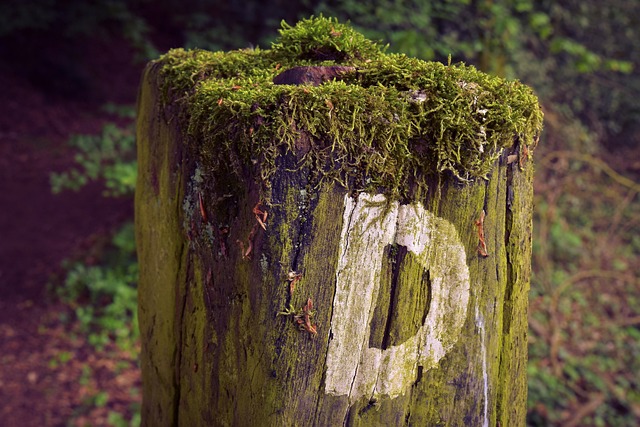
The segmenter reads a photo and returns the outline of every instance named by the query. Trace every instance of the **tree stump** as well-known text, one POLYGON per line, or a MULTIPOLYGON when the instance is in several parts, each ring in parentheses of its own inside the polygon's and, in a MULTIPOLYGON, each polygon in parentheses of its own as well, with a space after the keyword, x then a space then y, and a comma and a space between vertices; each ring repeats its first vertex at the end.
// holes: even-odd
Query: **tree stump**
POLYGON ((140 267, 139 312, 142 346, 143 426, 223 426, 444 425, 503 426, 524 425, 526 409, 527 313, 531 250, 533 149, 541 129, 542 115, 536 98, 526 86, 488 76, 471 67, 426 62, 399 55, 388 55, 352 29, 331 19, 315 18, 282 29, 273 49, 218 52, 173 50, 147 66, 142 80, 138 110, 138 184, 136 198, 136 231, 140 267), (305 67, 298 82, 299 68, 284 78, 276 76, 296 67, 305 67))

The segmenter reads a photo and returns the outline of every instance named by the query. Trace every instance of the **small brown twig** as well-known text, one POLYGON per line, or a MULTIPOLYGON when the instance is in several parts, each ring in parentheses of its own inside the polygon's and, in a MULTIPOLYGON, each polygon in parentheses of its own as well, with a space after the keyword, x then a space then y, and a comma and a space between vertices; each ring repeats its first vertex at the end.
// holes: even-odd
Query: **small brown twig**
POLYGON ((262 202, 258 200, 258 203, 253 207, 252 211, 254 214, 259 225, 266 231, 266 222, 268 213, 265 209, 264 211, 260 209, 262 202))
POLYGON ((479 241, 478 248, 478 252, 481 256, 486 257, 488 256, 487 246, 486 245, 484 231, 484 224, 485 212, 483 208, 479 220, 474 223, 478 229, 478 235, 479 241))
POLYGON ((252 212, 255 216, 257 223, 253 225, 247 239, 247 244, 246 248, 244 242, 240 240, 236 240, 240 247, 242 255, 242 259, 249 259, 253 249, 253 241, 259 224, 262 229, 266 231, 266 222, 268 213, 265 209, 264 211, 260 209, 262 202, 258 200, 258 203, 253 207, 252 212))
POLYGON ((207 222, 207 218, 206 211, 205 211, 203 199, 201 193, 198 193, 199 205, 201 216, 204 222, 207 222))
POLYGON ((245 254, 244 256, 245 251, 245 247, 243 242, 237 238, 236 243, 239 245, 241 254, 242 254, 242 258, 245 259, 245 254))
POLYGON ((236 240, 240 247, 242 255, 242 259, 249 259, 251 253, 253 249, 253 241, 255 234, 257 230, 257 224, 255 224, 252 228, 248 236, 247 241, 247 246, 245 251, 245 246, 243 242, 240 240, 236 240))
POLYGON ((220 250, 221 253, 224 258, 227 258, 227 249, 225 240, 229 232, 229 227, 227 226, 220 226, 218 229, 218 239, 220 250))
POLYGON ((194 237, 196 234, 196 229, 195 222, 192 217, 190 223, 190 228, 188 232, 187 233, 187 237, 190 242, 192 242, 195 237, 194 237))
POLYGON ((524 144, 523 143, 521 152, 519 156, 519 164, 520 170, 523 170, 526 162, 529 158, 529 150, 526 144, 524 144))
POLYGON ((300 330, 305 330, 311 335, 317 335, 317 325, 312 325, 310 319, 313 315, 313 303, 311 298, 308 298, 306 305, 302 309, 302 313, 294 316, 294 320, 299 326, 300 330))
POLYGON ((290 297, 292 297, 297 283, 302 277, 302 274, 295 271, 290 271, 288 274, 289 287, 290 297))
POLYGON ((583 419, 591 414, 597 410, 601 405, 605 403, 606 397, 604 393, 593 393, 590 397, 589 401, 584 404, 573 411, 567 419, 563 420, 563 425, 567 427, 574 427, 580 425, 583 421, 583 419))

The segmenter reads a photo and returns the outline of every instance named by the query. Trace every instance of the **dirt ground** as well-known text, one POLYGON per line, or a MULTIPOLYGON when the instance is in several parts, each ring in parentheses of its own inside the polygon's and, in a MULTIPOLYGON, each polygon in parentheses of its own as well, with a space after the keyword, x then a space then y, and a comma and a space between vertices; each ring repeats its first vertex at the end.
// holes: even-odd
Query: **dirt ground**
POLYGON ((22 426, 108 425, 106 419, 110 410, 126 414, 132 404, 141 400, 135 392, 141 384, 135 356, 110 347, 99 353, 74 331, 77 326, 62 320, 70 317, 69 309, 55 301, 47 287, 53 277, 60 272, 60 262, 87 247, 95 236, 105 233, 133 215, 132 201, 103 198, 100 185, 91 185, 77 193, 69 191, 54 196, 50 191, 49 173, 67 169, 73 164, 73 153, 65 146, 70 135, 99 133, 104 122, 115 119, 100 110, 105 103, 133 105, 143 64, 132 65, 132 52, 122 45, 98 41, 74 46, 75 54, 83 58, 83 77, 77 80, 78 90, 74 91, 75 76, 66 76, 58 70, 48 75, 47 65, 28 64, 17 56, 0 64, 0 219, 0 424, 7 427, 22 426), (86 409, 105 392, 110 396, 105 406, 91 411, 86 409), (53 85, 47 79, 66 82, 65 90, 49 90, 53 85))

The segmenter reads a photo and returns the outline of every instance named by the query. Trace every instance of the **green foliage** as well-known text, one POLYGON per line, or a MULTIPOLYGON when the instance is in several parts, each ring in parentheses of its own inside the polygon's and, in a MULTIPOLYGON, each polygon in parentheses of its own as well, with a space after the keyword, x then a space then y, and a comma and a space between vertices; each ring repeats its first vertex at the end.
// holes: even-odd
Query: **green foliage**
MULTIPOLYGON (((99 350, 114 342, 122 350, 136 353, 139 334, 137 311, 137 293, 138 265, 136 259, 135 232, 133 222, 124 223, 111 237, 99 239, 90 252, 95 261, 80 260, 63 262, 66 273, 63 282, 53 287, 59 298, 73 309, 76 321, 88 342, 99 350)), ((75 159, 79 167, 59 174, 51 174, 52 191, 59 192, 66 188, 78 190, 89 182, 100 180, 106 185, 105 196, 118 196, 131 197, 135 188, 137 169, 135 158, 135 143, 133 125, 122 127, 108 122, 100 135, 84 135, 71 137, 70 145, 78 151, 75 159)), ((105 407, 109 402, 109 395, 105 392, 98 392, 88 396, 74 412, 73 419, 89 412, 93 409, 105 407)), ((129 422, 122 414, 111 411, 108 418, 111 425, 126 426, 140 426, 140 407, 136 404, 128 411, 132 414, 129 422)), ((125 118, 133 118, 134 109, 127 106, 106 105, 106 112, 125 118)), ((70 354, 61 353, 49 362, 52 367, 69 361, 70 354)), ((87 386, 94 373, 85 365, 80 382, 87 386)))
POLYGON ((450 54, 475 49, 472 43, 462 44, 461 33, 465 26, 460 25, 458 29, 442 32, 440 24, 455 21, 469 4, 469 0, 456 0, 444 2, 427 2, 419 0, 395 1, 384 0, 372 2, 346 1, 332 1, 320 2, 316 7, 317 12, 330 16, 335 16, 343 20, 351 20, 354 26, 372 39, 389 41, 391 50, 395 52, 401 52, 411 56, 431 60, 439 58, 445 59, 450 54))
POLYGON ((275 159, 282 147, 287 153, 296 153, 296 140, 311 138, 311 148, 297 167, 316 170, 317 179, 334 179, 347 187, 383 190, 397 195, 403 191, 398 184, 410 176, 420 183, 424 176, 414 176, 417 170, 427 174, 450 173, 462 180, 472 180, 485 175, 503 147, 512 144, 514 136, 533 150, 541 127, 542 116, 536 98, 526 86, 492 77, 464 65, 451 66, 409 58, 404 55, 383 55, 374 44, 335 20, 321 17, 303 21, 295 27, 285 25, 272 50, 241 50, 226 54, 201 51, 172 50, 157 61, 163 70, 166 92, 180 94, 180 102, 184 105, 189 132, 197 141, 211 171, 230 163, 244 165, 258 163, 264 184, 276 170, 275 159), (340 81, 328 82, 318 86, 304 85, 273 85, 272 78, 284 69, 301 64, 353 65, 358 71, 340 81))
MULTIPOLYGON (((541 96, 558 107, 566 104, 590 131, 603 137, 616 135, 636 129, 640 111, 637 107, 637 99, 640 92, 640 80, 634 70, 640 66, 640 54, 634 42, 639 36, 640 3, 617 0, 605 3, 593 2, 580 2, 574 0, 565 2, 542 2, 536 6, 536 13, 547 15, 549 23, 546 38, 528 36, 525 42, 532 47, 517 55, 516 70, 522 78, 534 85, 541 96)), ((626 141, 620 138, 617 144, 624 145, 626 141)))
POLYGON ((534 274, 531 294, 529 378, 529 425, 634 426, 640 418, 639 382, 636 373, 640 367, 640 336, 637 332, 640 296, 640 284, 636 272, 640 266, 640 250, 635 237, 640 235, 640 225, 637 214, 640 210, 640 185, 617 173, 597 147, 593 137, 588 135, 580 124, 565 127, 554 112, 548 112, 551 125, 550 134, 537 170, 545 174, 536 183, 536 204, 538 208, 534 213, 534 274))
POLYGON ((111 122, 104 126, 101 135, 74 135, 68 144, 78 151, 75 158, 78 167, 64 172, 51 174, 50 179, 53 192, 58 193, 66 189, 78 190, 91 182, 101 180, 106 186, 105 195, 116 196, 133 194, 137 173, 137 164, 135 160, 135 138, 133 126, 120 127, 111 122))
POLYGON ((9 36, 25 31, 37 31, 50 37, 72 38, 92 35, 109 36, 111 32, 110 26, 115 26, 120 34, 132 44, 141 59, 148 60, 159 55, 148 36, 149 27, 145 19, 134 11, 134 1, 126 0, 98 0, 90 2, 59 2, 52 0, 36 0, 27 2, 17 1, 0 2, 0 37, 9 36))
POLYGON ((390 50, 425 59, 445 61, 448 56, 452 55, 456 61, 460 60, 476 64, 481 70, 503 76, 514 77, 513 70, 506 60, 506 55, 520 48, 522 40, 519 33, 526 27, 523 23, 528 20, 533 20, 542 32, 545 27, 544 15, 535 14, 532 0, 507 1, 503 0, 472 2, 468 0, 427 1, 421 0, 359 2, 347 0, 321 2, 315 10, 331 15, 350 20, 368 36, 390 41, 390 50))
POLYGON ((133 415, 129 421, 121 414, 113 411, 109 412, 108 419, 109 424, 114 427, 136 427, 141 425, 141 410, 140 405, 136 403, 131 408, 131 412, 133 415))
MULTIPOLYGON (((101 348, 113 340, 123 349, 132 349, 138 337, 137 314, 137 293, 136 289, 138 270, 135 254, 135 234, 132 222, 127 222, 116 232, 106 244, 99 242, 93 249, 99 260, 98 265, 89 265, 82 261, 65 261, 66 276, 61 286, 55 287, 58 297, 73 307, 77 319, 92 345, 101 348)), ((90 182, 100 180, 106 187, 105 196, 133 196, 138 168, 135 159, 135 137, 132 123, 122 128, 114 123, 106 123, 100 135, 76 135, 71 138, 69 145, 78 151, 74 159, 79 167, 60 173, 52 173, 50 177, 53 192, 57 193, 65 189, 79 190, 90 182)), ((105 111, 126 118, 132 118, 134 109, 126 106, 106 105, 105 111)))
POLYGON ((54 369, 59 366, 65 364, 73 358, 73 354, 71 352, 65 351, 61 351, 56 354, 54 358, 50 359, 48 365, 50 368, 54 369))
MULTIPOLYGON (((66 276, 62 285, 55 288, 59 297, 74 308, 75 314, 91 344, 99 348, 114 340, 122 348, 131 349, 138 337, 137 314, 137 293, 136 288, 138 268, 135 256, 135 234, 132 222, 127 222, 116 232, 106 244, 98 244, 93 249, 100 261, 99 265, 89 265, 81 261, 65 261, 66 276)), ((66 189, 78 190, 91 181, 102 180, 106 188, 104 194, 110 196, 133 196, 137 172, 135 157, 135 141, 133 125, 120 127, 113 123, 107 123, 100 135, 77 135, 71 138, 69 144, 78 151, 74 159, 80 168, 51 175, 52 190, 56 193, 66 189)), ((107 105, 105 111, 124 117, 131 117, 134 110, 130 107, 107 105)))
POLYGON ((315 6, 315 12, 352 21, 354 26, 370 37, 390 41, 390 51, 406 53, 424 59, 446 61, 447 56, 477 65, 483 71, 511 78, 516 76, 534 87, 544 101, 567 106, 594 132, 614 134, 637 129, 639 111, 636 101, 640 92, 640 79, 632 71, 640 66, 640 52, 634 44, 639 37, 640 3, 617 0, 608 3, 576 1, 557 2, 526 0, 486 0, 474 2, 466 0, 450 0, 430 1, 418 0, 361 2, 353 0, 327 0, 315 6))
POLYGON ((165 22, 169 25, 182 32, 182 40, 175 45, 187 48, 197 48, 213 51, 235 49, 239 47, 252 47, 269 45, 274 32, 281 20, 294 21, 304 16, 309 16, 313 10, 302 2, 292 3, 285 0, 264 0, 260 2, 227 2, 222 4, 209 1, 195 0, 185 0, 180 2, 175 2, 165 5, 165 22))
POLYGON ((93 408, 98 408, 103 407, 107 404, 109 400, 109 396, 107 392, 96 392, 85 397, 80 405, 74 409, 73 413, 71 417, 72 419, 90 411, 93 408))
POLYGON ((30 2, 3 2, 0 5, 0 37, 22 29, 38 29, 47 28, 55 19, 56 13, 54 0, 37 0, 30 2))
POLYGON ((132 223, 126 223, 113 237, 110 243, 101 250, 101 265, 89 266, 82 262, 67 262, 65 266, 67 272, 63 284, 55 289, 60 298, 74 308, 77 319, 91 344, 99 348, 114 340, 122 349, 132 349, 139 334, 137 320, 137 293, 136 286, 138 275, 138 267, 135 261, 135 251, 134 228, 132 223))
POLYGON ((249 44, 246 38, 246 34, 241 26, 235 26, 232 28, 226 28, 222 23, 217 21, 222 17, 217 15, 213 15, 201 10, 190 8, 188 14, 177 17, 181 27, 184 28, 185 36, 184 47, 191 48, 198 48, 213 51, 221 50, 229 46, 241 46, 249 44))

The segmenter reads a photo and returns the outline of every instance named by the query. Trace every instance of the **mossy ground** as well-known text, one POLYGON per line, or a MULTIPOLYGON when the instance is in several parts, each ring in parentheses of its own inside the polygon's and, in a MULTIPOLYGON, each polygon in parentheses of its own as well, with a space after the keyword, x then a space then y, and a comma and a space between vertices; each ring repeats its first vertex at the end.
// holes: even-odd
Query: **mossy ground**
POLYGON ((517 143, 529 152, 535 147, 542 125, 542 113, 533 91, 521 83, 487 75, 470 66, 427 62, 398 54, 386 54, 383 47, 365 38, 348 26, 331 19, 320 17, 302 21, 294 27, 283 24, 279 39, 267 50, 249 49, 226 52, 174 49, 160 58, 164 83, 165 100, 178 101, 183 107, 182 119, 192 142, 201 153, 205 168, 211 172, 226 168, 239 178, 243 169, 257 167, 263 194, 268 201, 270 195, 269 180, 277 170, 276 157, 292 153, 296 160, 294 167, 311 171, 311 183, 316 185, 326 179, 335 180, 348 189, 384 192, 397 199, 410 196, 408 182, 415 184, 412 188, 424 188, 429 177, 438 174, 449 174, 464 182, 484 178, 503 149, 517 143), (272 79, 286 69, 306 65, 349 65, 357 69, 339 81, 330 81, 320 85, 275 85, 272 79))

